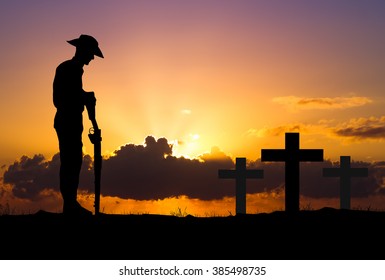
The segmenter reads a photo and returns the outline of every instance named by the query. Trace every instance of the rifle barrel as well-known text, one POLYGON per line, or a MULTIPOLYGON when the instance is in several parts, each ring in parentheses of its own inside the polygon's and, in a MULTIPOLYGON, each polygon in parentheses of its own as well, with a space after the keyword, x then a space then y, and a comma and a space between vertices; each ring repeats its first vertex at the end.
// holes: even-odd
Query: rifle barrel
POLYGON ((94 145, 94 174, 95 178, 94 182, 95 186, 95 200, 94 204, 95 210, 95 215, 99 215, 100 211, 100 200, 101 178, 102 161, 101 150, 101 130, 99 129, 95 129, 93 133, 89 133, 88 135, 90 139, 90 140, 94 145))

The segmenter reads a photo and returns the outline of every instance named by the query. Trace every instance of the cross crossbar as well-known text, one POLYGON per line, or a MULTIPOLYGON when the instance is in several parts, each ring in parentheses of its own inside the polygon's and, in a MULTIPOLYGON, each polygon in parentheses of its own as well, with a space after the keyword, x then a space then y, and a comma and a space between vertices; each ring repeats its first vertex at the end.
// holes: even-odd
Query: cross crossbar
POLYGON ((323 177, 340 177, 340 209, 351 209, 351 193, 350 195, 351 187, 351 177, 368 177, 368 168, 351 168, 351 160, 350 156, 340 156, 340 168, 323 168, 323 177))
POLYGON ((236 166, 235 170, 233 169, 228 170, 226 169, 218 169, 218 177, 222 179, 235 179, 236 183, 236 214, 246 214, 246 179, 254 179, 263 178, 264 176, 263 170, 253 169, 246 169, 246 158, 236 158, 236 166))

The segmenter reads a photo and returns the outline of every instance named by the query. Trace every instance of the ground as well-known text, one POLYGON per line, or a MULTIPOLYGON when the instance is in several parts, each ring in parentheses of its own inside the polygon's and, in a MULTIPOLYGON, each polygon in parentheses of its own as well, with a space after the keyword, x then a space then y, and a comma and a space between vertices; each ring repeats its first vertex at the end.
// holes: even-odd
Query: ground
POLYGON ((224 217, 196 217, 190 216, 182 217, 146 214, 142 215, 102 215, 79 219, 68 219, 61 214, 46 213, 41 211, 34 214, 22 215, 0 215, 1 242, 0 259, 53 259, 64 260, 97 259, 101 260, 134 259, 216 259, 221 260, 264 259, 279 260, 325 259, 329 260, 342 259, 380 259, 385 249, 384 235, 385 212, 350 210, 339 210, 331 208, 324 208, 319 210, 302 211, 290 215, 282 211, 264 214, 249 214, 224 217))

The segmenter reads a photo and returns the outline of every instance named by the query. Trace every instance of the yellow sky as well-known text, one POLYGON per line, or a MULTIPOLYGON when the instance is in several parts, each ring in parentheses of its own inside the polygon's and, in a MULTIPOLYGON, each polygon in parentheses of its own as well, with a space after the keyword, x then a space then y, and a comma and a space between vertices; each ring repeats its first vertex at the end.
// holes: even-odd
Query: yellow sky
MULTIPOLYGON (((307 131, 313 135, 303 137, 324 149, 331 157, 338 158, 335 152, 341 150, 361 159, 372 158, 379 160, 385 150, 367 137, 362 139, 366 148, 368 143, 374 148, 360 153, 362 145, 348 143, 344 139, 328 136, 318 122, 323 122, 325 128, 335 128, 358 118, 381 118, 384 103, 382 77, 384 62, 380 46, 385 42, 375 34, 382 24, 376 17, 378 6, 368 6, 368 13, 354 18, 356 6, 345 12, 341 7, 335 12, 325 10, 329 4, 304 5, 298 12, 292 7, 284 12, 286 5, 263 5, 244 3, 235 6, 228 3, 218 10, 217 4, 208 5, 205 12, 191 3, 172 6, 171 2, 156 12, 152 5, 111 5, 104 13, 99 10, 107 7, 96 5, 93 16, 81 24, 82 5, 73 20, 80 23, 77 28, 65 25, 58 27, 63 18, 53 18, 49 11, 61 8, 47 5, 46 11, 25 10, 6 3, 2 10, 16 15, 23 14, 27 25, 40 17, 35 23, 37 29, 31 35, 29 28, 15 27, 2 54, 1 83, 1 112, 3 136, 0 141, 3 148, 2 157, 7 162, 24 154, 42 153, 52 156, 57 150, 56 136, 52 127, 54 111, 51 99, 52 81, 55 67, 62 61, 72 57, 75 48, 65 42, 85 32, 92 33, 99 40, 106 59, 97 59, 84 69, 84 89, 95 91, 98 101, 97 115, 104 134, 103 149, 107 154, 127 142, 142 143, 147 134, 185 143, 185 147, 179 146, 180 153, 195 156, 218 146, 228 153, 256 158, 261 148, 282 142, 282 135, 272 139, 266 133, 254 138, 251 132, 298 124, 314 128, 307 131), (316 100, 309 106, 285 106, 302 99, 329 99, 329 103, 321 103, 316 100), (53 23, 59 30, 50 38, 46 35, 51 29, 44 24, 53 23), (323 16, 314 17, 316 7, 323 16), (189 7, 191 15, 181 16, 189 7), (107 18, 115 18, 108 25, 107 18)), ((5 20, 9 29, 17 20, 9 15, 5 20)), ((86 150, 91 152, 89 143, 85 141, 86 150)))

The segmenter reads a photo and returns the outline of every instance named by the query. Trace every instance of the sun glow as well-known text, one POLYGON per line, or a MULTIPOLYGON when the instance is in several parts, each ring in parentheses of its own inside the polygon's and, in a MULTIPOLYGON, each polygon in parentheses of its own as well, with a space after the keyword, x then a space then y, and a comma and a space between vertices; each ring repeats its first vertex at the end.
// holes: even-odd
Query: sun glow
POLYGON ((200 135, 198 134, 190 134, 185 137, 181 139, 178 139, 170 141, 170 143, 173 147, 173 155, 177 157, 182 157, 190 159, 192 159, 196 158, 204 152, 201 145, 200 141, 200 135))

